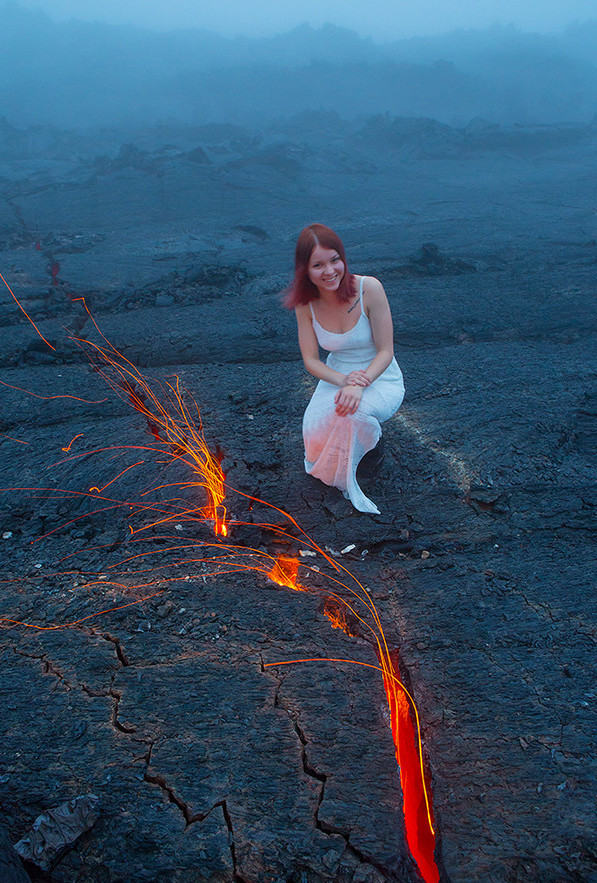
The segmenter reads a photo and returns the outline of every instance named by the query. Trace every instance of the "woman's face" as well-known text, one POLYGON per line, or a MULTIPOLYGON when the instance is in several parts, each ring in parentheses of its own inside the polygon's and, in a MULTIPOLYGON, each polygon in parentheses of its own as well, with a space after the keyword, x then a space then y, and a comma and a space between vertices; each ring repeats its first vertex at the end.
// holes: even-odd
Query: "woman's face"
POLYGON ((345 266, 339 254, 336 250, 317 245, 312 252, 309 262, 307 273, 310 280, 320 291, 337 291, 345 272, 345 266))

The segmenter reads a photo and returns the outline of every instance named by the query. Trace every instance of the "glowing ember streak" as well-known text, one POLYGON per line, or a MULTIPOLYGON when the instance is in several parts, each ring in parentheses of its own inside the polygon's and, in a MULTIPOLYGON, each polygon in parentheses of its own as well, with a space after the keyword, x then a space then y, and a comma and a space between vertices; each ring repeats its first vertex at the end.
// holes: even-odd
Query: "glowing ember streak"
POLYGON ((88 400, 75 396, 66 394, 62 394, 47 396, 31 392, 28 390, 12 385, 0 380, 0 385, 2 385, 17 391, 22 392, 33 397, 44 400, 66 399, 70 399, 87 404, 100 404, 106 402, 106 398, 99 400, 88 400))
POLYGON ((137 466, 141 465, 146 461, 139 461, 133 464, 132 464, 124 469, 117 475, 101 488, 93 487, 89 488, 89 492, 95 492, 99 494, 112 484, 119 478, 127 472, 137 466))
POLYGON ((196 422, 185 402, 177 375, 174 384, 167 382, 165 392, 166 405, 160 400, 146 379, 135 366, 113 347, 104 337, 88 309, 85 300, 81 299, 86 310, 96 328, 107 344, 108 349, 79 338, 72 338, 85 350, 99 356, 102 364, 98 369, 99 373, 120 397, 126 399, 131 406, 145 417, 148 429, 158 444, 168 451, 172 458, 187 464, 198 479, 195 486, 204 488, 207 495, 207 504, 197 511, 199 518, 212 522, 215 535, 226 537, 227 533, 224 481, 225 477, 221 467, 221 457, 212 454, 205 441, 199 409, 194 399, 190 396, 197 415, 196 422))
POLYGON ((49 349, 55 350, 55 347, 47 341, 45 337, 41 333, 36 325, 31 318, 22 305, 16 297, 10 286, 0 272, 0 279, 4 284, 7 288, 17 304, 20 309, 24 314, 35 329, 38 334, 43 341, 51 348, 49 349))
POLYGON ((305 587, 301 586, 297 580, 299 563, 297 559, 281 554, 277 558, 272 568, 268 573, 268 577, 278 585, 283 586, 299 591, 306 591, 305 587))
POLYGON ((14 438, 10 436, 4 434, 0 434, 0 437, 5 438, 18 443, 25 445, 29 445, 30 443, 26 441, 14 438))
POLYGON ((75 435, 67 447, 63 447, 62 450, 64 452, 70 452, 72 444, 77 438, 81 437, 85 434, 84 433, 80 433, 76 435, 75 435))
MULTIPOLYGON (((12 625, 16 625, 38 631, 53 631, 66 629, 76 627, 82 623, 99 616, 125 609, 132 607, 164 594, 165 590, 161 590, 150 595, 145 596, 138 599, 125 605, 117 606, 88 615, 72 622, 42 626, 4 617, 0 617, 0 623, 6 623, 12 625)), ((106 586, 106 583, 101 584, 106 586)))

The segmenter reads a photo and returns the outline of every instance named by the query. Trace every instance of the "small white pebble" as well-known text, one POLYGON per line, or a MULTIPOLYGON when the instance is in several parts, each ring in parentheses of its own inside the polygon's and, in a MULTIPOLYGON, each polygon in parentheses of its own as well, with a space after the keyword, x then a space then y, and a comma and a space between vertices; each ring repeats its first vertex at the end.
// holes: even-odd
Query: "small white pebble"
POLYGON ((2 538, 5 539, 10 539, 13 535, 11 531, 5 531, 4 533, 3 531, 2 538))
POLYGON ((183 530, 183 526, 181 524, 177 524, 175 527, 175 528, 177 531, 181 531, 183 530))
POLYGON ((344 555, 348 553, 356 548, 356 546, 353 542, 341 550, 340 554, 344 555))

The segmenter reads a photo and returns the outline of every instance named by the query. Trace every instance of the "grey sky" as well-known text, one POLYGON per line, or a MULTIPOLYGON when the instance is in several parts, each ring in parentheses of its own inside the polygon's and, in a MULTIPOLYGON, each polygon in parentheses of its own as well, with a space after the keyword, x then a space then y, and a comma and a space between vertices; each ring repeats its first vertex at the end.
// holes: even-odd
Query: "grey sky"
POLYGON ((397 38, 441 33, 458 28, 482 28, 497 22, 503 25, 513 24, 522 30, 548 31, 559 30, 571 21, 584 21, 597 18, 596 0, 472 0, 369 0, 247 0, 156 0, 19 0, 21 6, 43 9, 56 19, 63 20, 71 17, 115 23, 133 23, 161 30, 194 27, 205 28, 227 35, 270 36, 305 22, 317 27, 327 22, 345 26, 380 41, 397 38))

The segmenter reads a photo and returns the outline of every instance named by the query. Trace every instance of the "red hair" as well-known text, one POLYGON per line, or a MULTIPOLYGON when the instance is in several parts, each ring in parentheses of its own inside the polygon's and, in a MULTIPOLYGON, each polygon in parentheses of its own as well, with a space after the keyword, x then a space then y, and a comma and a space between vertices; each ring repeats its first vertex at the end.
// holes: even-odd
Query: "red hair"
POLYGON ((308 277, 308 267, 313 250, 319 245, 336 251, 344 264, 345 270, 343 277, 336 292, 338 299, 342 302, 349 302, 355 291, 354 277, 348 270, 344 246, 339 236, 331 228, 319 223, 313 223, 302 230, 298 238, 295 253, 295 276, 284 297, 284 305, 290 309, 300 305, 304 305, 319 297, 318 289, 308 277))

